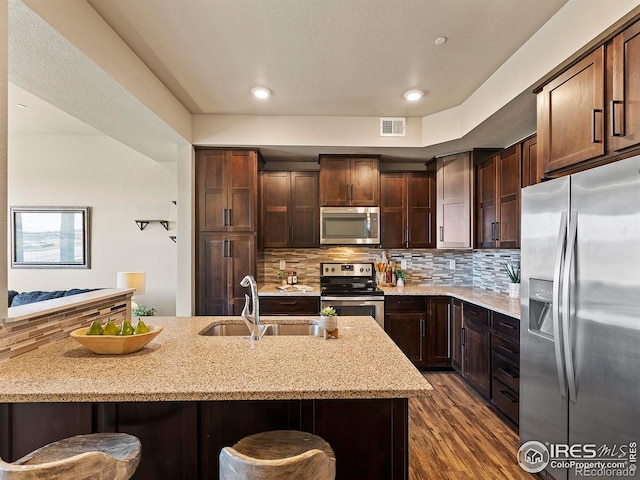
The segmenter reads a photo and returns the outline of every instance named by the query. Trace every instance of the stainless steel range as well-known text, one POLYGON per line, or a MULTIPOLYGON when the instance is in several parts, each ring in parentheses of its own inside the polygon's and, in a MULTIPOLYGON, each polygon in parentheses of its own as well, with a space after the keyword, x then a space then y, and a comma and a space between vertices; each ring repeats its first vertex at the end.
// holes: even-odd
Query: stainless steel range
POLYGON ((372 316, 383 329, 384 327, 384 293, 376 286, 374 263, 320 263, 321 307, 330 306, 334 307, 339 315, 348 316, 372 316))

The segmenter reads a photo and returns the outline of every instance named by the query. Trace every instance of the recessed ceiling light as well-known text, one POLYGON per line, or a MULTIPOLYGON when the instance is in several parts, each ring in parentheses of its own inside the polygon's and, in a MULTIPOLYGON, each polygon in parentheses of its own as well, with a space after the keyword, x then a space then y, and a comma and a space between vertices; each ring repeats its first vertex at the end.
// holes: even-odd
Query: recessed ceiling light
POLYGON ((269 97, 271 95, 271 91, 268 89, 264 87, 253 87, 251 91, 253 95, 257 98, 261 99, 265 99, 269 97))
POLYGON ((27 109, 28 108, 27 105, 20 103, 16 105, 18 107, 23 109, 27 109))
POLYGON ((415 101, 419 100, 423 97, 424 93, 422 90, 410 90, 404 93, 404 98, 409 101, 415 101))
POLYGON ((447 38, 445 37, 439 37, 435 40, 435 44, 437 45, 441 45, 444 44, 447 40, 447 38))

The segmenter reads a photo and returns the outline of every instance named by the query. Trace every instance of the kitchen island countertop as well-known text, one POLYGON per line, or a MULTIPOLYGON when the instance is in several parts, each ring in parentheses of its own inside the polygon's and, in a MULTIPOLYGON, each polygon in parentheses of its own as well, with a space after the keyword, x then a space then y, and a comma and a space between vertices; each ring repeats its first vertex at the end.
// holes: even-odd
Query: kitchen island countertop
MULTIPOLYGON (((320 337, 298 336, 268 336, 258 341, 251 341, 248 337, 208 337, 197 334, 212 323, 242 323, 240 317, 204 317, 155 317, 148 323, 163 326, 164 331, 142 350, 128 355, 96 355, 87 350, 70 337, 0 363, 0 402, 107 402, 316 399, 408 398, 430 395, 432 387, 371 317, 339 317, 339 339, 324 340, 320 337)), ((262 317, 263 323, 305 323, 319 317, 262 317)))

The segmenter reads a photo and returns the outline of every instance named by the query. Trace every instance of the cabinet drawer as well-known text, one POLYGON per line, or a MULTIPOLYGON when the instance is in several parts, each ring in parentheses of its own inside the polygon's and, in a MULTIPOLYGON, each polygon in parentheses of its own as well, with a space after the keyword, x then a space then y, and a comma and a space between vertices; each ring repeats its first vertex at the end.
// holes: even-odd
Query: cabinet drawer
POLYGON ((519 367, 519 359, 520 355, 519 348, 519 344, 506 340, 494 335, 492 338, 492 347, 493 353, 501 356, 512 362, 514 365, 519 367))
POLYGON ((492 401, 498 408, 516 423, 519 421, 519 394, 513 390, 496 378, 494 376, 492 383, 492 401))
POLYGON ((508 362, 498 355, 494 354, 492 361, 492 369, 493 377, 496 378, 516 392, 519 392, 519 386, 520 380, 519 373, 519 369, 508 362))
POLYGON ((520 331, 520 321, 515 318, 495 312, 493 312, 492 319, 492 326, 494 330, 497 334, 513 338, 519 341, 520 331))
POLYGON ((262 297, 259 298, 260 306, 260 313, 264 315, 319 315, 320 307, 319 297, 262 297))
POLYGON ((415 312, 419 313, 426 312, 426 301, 424 296, 389 296, 385 298, 385 312, 415 312))
POLYGON ((463 304, 463 317, 465 322, 470 321, 482 325, 489 326, 489 311, 485 308, 472 304, 465 302, 463 304))

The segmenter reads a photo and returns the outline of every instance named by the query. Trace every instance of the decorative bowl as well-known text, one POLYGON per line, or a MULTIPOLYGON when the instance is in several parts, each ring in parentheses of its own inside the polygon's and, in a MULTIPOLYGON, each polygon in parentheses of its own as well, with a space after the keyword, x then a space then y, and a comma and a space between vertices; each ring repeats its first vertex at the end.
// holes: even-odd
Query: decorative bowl
POLYGON ((163 330, 163 326, 148 326, 150 332, 140 334, 123 336, 115 335, 85 335, 90 327, 85 327, 77 329, 71 332, 70 336, 88 349, 97 354, 108 354, 112 355, 133 353, 141 349, 146 345, 163 330))

